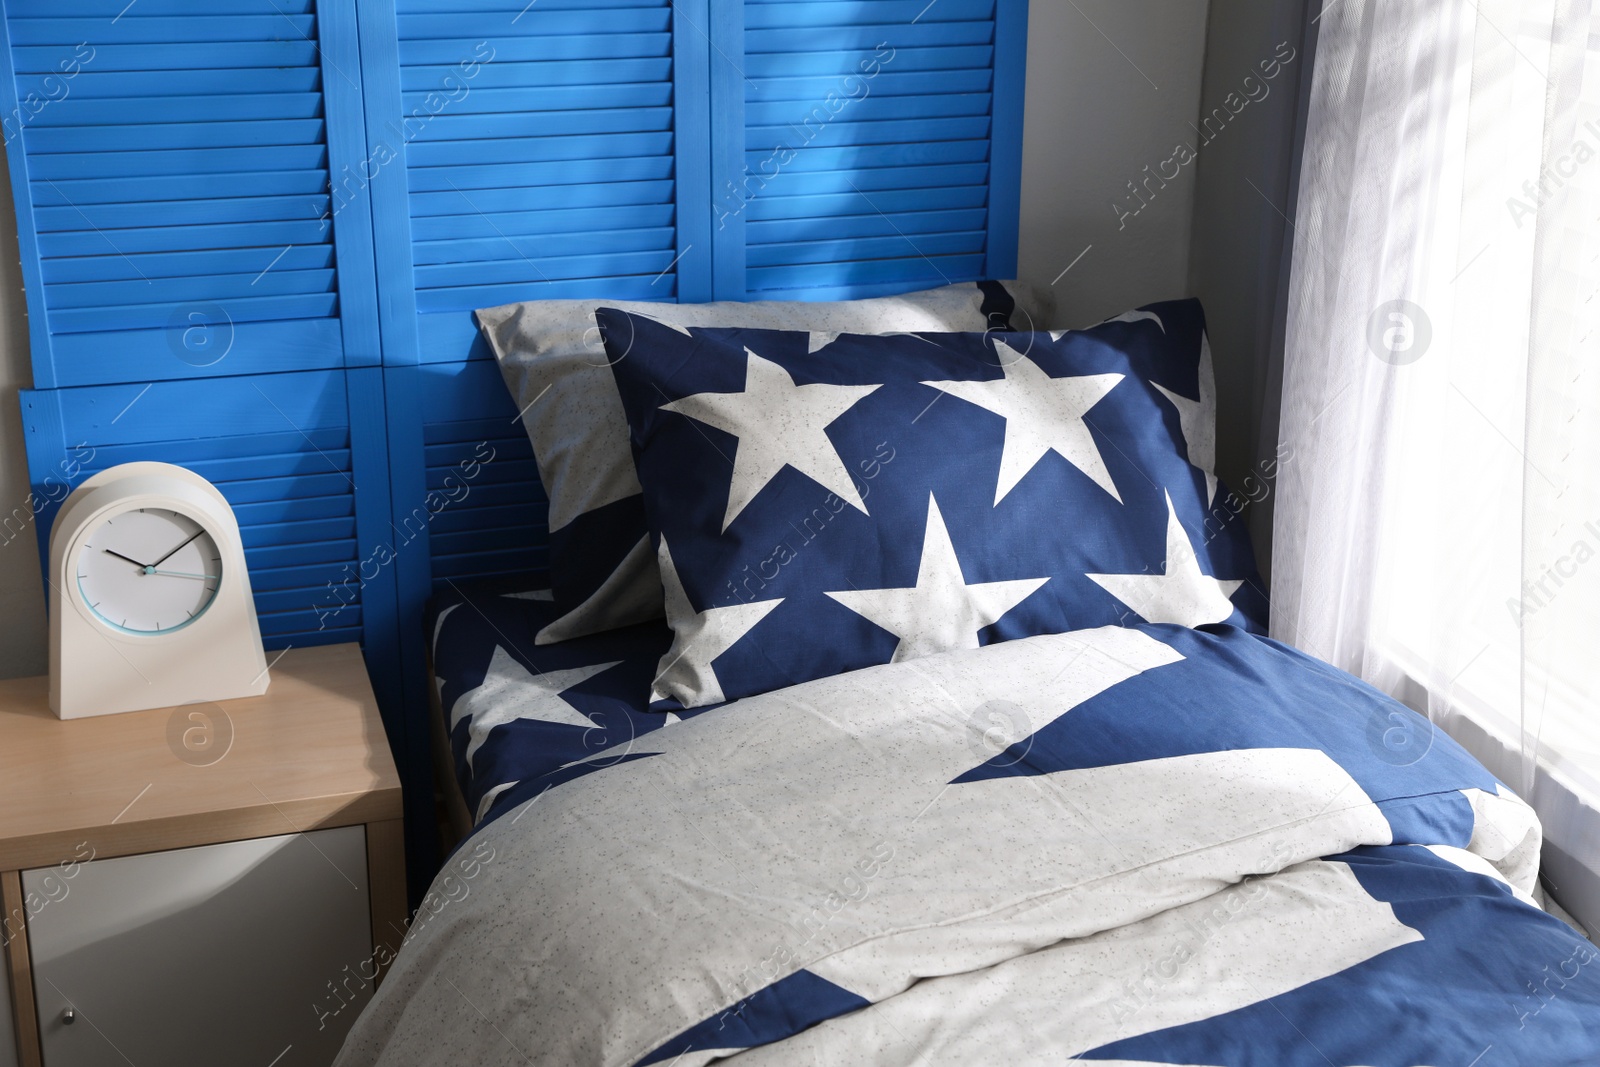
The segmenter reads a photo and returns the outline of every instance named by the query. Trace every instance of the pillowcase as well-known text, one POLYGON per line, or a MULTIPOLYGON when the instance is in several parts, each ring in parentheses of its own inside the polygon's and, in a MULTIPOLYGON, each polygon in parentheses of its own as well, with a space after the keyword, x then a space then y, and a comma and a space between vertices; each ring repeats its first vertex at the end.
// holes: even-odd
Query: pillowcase
POLYGON ((1142 621, 1193 626, 1225 622, 1260 631, 1266 606, 1237 500, 1219 490, 1212 466, 1214 427, 1210 354, 1200 304, 1192 300, 1150 305, 1082 332, 830 337, 758 330, 678 330, 626 312, 604 309, 597 316, 629 425, 675 638, 653 686, 658 706, 693 707, 884 662, 1045 633, 1142 621))
MULTIPOLYGON (((662 590, 654 553, 647 538, 644 513, 621 405, 595 325, 594 312, 604 301, 531 301, 476 311, 480 327, 496 357, 529 436, 549 503, 550 573, 558 616, 538 634, 544 644, 662 617, 662 590)), ((612 305, 678 328, 720 326, 814 331, 818 334, 1033 329, 1048 325, 1048 302, 1030 288, 1015 282, 977 282, 897 296, 831 303, 781 302, 728 302, 694 305, 631 303, 612 305)))

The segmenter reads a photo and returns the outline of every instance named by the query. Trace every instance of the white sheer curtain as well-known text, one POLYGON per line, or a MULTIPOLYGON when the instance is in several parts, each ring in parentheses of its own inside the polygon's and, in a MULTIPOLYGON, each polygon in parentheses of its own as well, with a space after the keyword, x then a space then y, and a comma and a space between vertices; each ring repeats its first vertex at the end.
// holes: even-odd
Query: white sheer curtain
MULTIPOLYGON (((1327 0, 1321 11, 1291 270, 1281 434, 1292 454, 1279 471, 1273 559, 1273 635, 1365 678, 1424 711, 1541 811, 1546 827, 1545 871, 1554 895, 1590 927, 1600 933, 1600 0, 1327 0)), ((1387 759, 1423 759, 1429 739, 1380 730, 1375 733, 1387 759)))

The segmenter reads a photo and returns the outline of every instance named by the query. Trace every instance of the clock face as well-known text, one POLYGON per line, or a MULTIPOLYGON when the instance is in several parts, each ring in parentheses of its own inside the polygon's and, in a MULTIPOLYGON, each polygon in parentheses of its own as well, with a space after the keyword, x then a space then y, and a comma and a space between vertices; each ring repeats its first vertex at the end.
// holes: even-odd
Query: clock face
POLYGON ((177 630, 201 616, 216 596, 222 572, 221 554, 211 535, 196 521, 180 512, 159 508, 140 508, 117 514, 91 530, 78 549, 76 575, 81 595, 94 616, 109 628, 127 633, 154 635, 177 630))

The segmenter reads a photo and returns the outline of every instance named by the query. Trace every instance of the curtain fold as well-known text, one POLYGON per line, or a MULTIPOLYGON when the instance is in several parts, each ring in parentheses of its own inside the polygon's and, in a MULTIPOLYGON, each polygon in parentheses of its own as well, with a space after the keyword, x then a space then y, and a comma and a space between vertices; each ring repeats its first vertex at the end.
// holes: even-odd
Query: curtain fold
MULTIPOLYGON (((1280 468, 1274 525, 1272 633, 1403 698, 1468 747, 1541 812, 1547 828, 1546 873, 1563 902, 1592 929, 1600 928, 1600 617, 1600 192, 1600 25, 1593 0, 1438 0, 1422 4, 1332 0, 1322 8, 1301 175, 1287 315, 1280 444, 1291 452, 1280 468)), ((1425 758, 1431 739, 1377 732, 1381 756, 1399 762, 1425 758)))

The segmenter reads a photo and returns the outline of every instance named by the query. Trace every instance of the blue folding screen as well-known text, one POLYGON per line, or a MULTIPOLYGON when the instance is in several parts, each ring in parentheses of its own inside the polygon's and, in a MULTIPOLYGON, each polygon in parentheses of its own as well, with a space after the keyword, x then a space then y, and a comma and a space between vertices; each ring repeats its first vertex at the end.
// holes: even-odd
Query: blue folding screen
MULTIPOLYGON (((421 611, 436 585, 483 576, 544 571, 545 507, 525 434, 470 314, 474 308, 529 298, 597 297, 621 300, 838 299, 1015 273, 1026 0, 149 0, 1 0, 0 115, 18 219, 36 387, 22 396, 31 481, 44 501, 57 483, 133 458, 179 462, 213 479, 241 519, 264 637, 271 648, 360 638, 405 782, 413 880, 427 877, 433 853, 421 611)), ((38 522, 42 552, 54 504, 38 522)))
POLYGON ((716 173, 716 292, 719 299, 835 299, 882 295, 983 277, 1010 277, 1015 271, 1027 4, 992 0, 883 0, 814 2, 744 0, 719 27, 718 52, 742 56, 742 63, 713 64, 714 159, 716 173))
MULTIPOLYGON (((31 478, 37 487, 69 465, 81 477, 115 463, 144 458, 181 463, 211 477, 234 504, 242 527, 264 639, 271 649, 392 634, 396 624, 392 578, 362 579, 362 562, 386 534, 388 483, 369 204, 363 197, 335 210, 329 177, 365 147, 354 11, 332 5, 318 13, 309 0, 219 0, 198 18, 191 3, 145 0, 132 12, 124 2, 7 0, 4 20, 7 157, 18 216, 35 388, 22 396, 31 478)), ((41 554, 57 500, 38 521, 41 554)))
POLYGON ((361 639, 391 737, 403 736, 401 685, 393 669, 399 624, 393 572, 373 565, 390 533, 389 468, 369 199, 340 182, 366 155, 360 60, 354 5, 303 0, 5 0, 0 86, 8 168, 16 207, 35 387, 21 398, 31 483, 44 506, 36 525, 43 556, 64 473, 80 478, 118 462, 148 458, 181 464, 209 477, 232 503, 240 523, 264 641, 269 649, 361 639))

